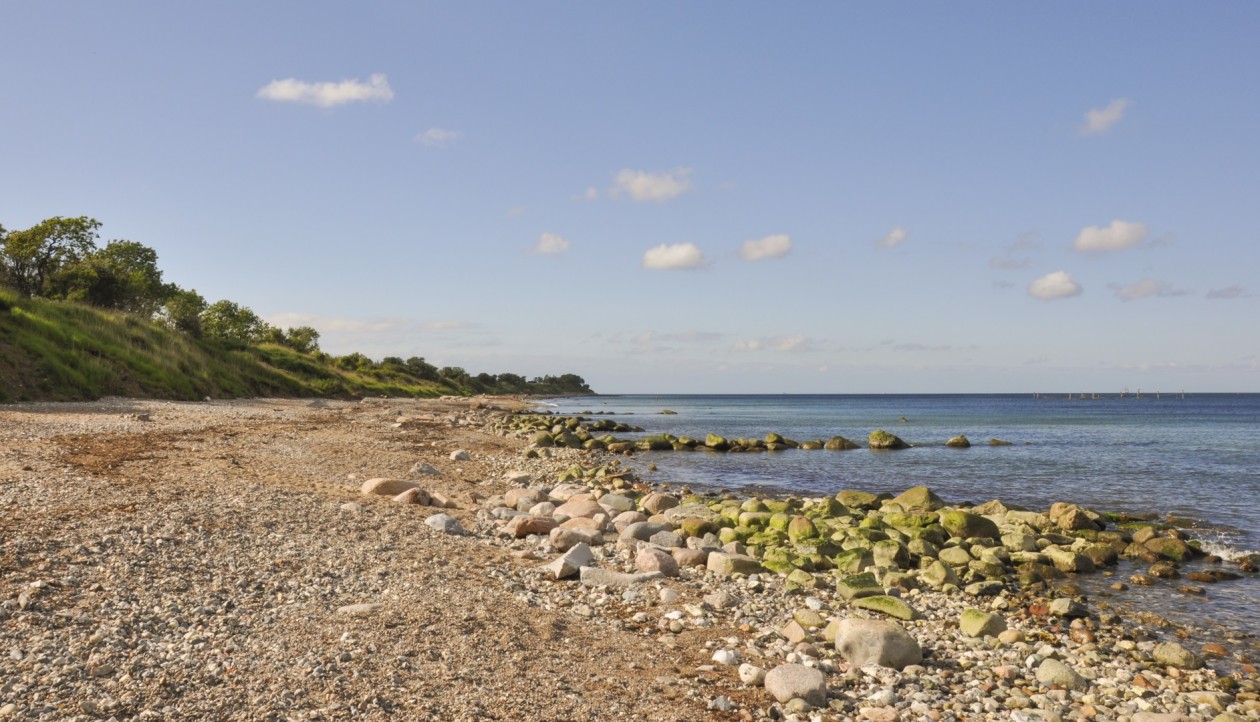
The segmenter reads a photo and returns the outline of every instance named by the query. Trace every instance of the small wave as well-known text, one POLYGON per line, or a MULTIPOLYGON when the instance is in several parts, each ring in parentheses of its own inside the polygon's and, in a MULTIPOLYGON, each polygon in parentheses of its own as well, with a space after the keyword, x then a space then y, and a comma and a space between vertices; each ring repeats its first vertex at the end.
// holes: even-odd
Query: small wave
POLYGON ((1221 558, 1228 561, 1237 561, 1259 554, 1254 550, 1238 547, 1221 540, 1200 539, 1200 547, 1204 552, 1221 558))

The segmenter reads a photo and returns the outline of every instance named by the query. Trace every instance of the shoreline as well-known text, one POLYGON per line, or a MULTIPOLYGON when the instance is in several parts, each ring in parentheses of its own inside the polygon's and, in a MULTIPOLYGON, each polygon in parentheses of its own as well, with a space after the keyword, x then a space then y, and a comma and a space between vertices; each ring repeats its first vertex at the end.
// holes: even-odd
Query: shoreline
MULTIPOLYGON (((0 712, 32 714, 34 704, 52 705, 46 714, 179 719, 218 701, 243 705, 223 719, 253 719, 260 705, 284 714, 303 712, 339 720, 358 708, 361 718, 426 719, 435 714, 532 719, 792 719, 912 719, 1053 718, 1109 709, 1136 715, 1179 712, 1189 719, 1217 719, 1226 708, 1246 720, 1260 714, 1255 671, 1226 676, 1150 664, 1154 642, 1137 638, 1107 611, 1074 625, 1069 618, 1035 614, 1018 594, 978 598, 907 589, 900 596, 924 616, 903 623, 927 654, 924 662, 901 669, 853 667, 829 644, 811 616, 881 618, 881 614, 851 609, 829 588, 789 593, 778 574, 726 577, 685 565, 677 575, 620 585, 650 547, 611 531, 590 548, 606 584, 551 580, 539 568, 557 557, 550 535, 507 535, 493 513, 495 497, 536 486, 554 492, 566 467, 594 463, 588 453, 566 450, 549 459, 524 460, 524 442, 482 432, 501 411, 471 408, 479 399, 440 402, 387 399, 350 402, 262 401, 175 405, 140 401, 102 401, 89 412, 0 408, 5 509, 2 598, 11 601, 0 614, 5 645, 23 649, 22 660, 7 659, 0 712), (150 635, 171 640, 203 678, 206 664, 239 656, 219 637, 219 616, 235 616, 235 626, 290 651, 264 654, 241 689, 228 680, 171 693, 136 656, 128 630, 148 625, 150 635), (763 686, 744 684, 731 655, 768 672, 786 664, 824 671, 827 694, 820 714, 773 698, 763 686), (451 510, 404 504, 361 494, 359 485, 376 475, 405 479, 456 504, 451 510), (158 614, 111 607, 110 597, 158 595, 158 606, 224 607, 232 589, 240 596, 228 611, 158 626, 158 614), (967 606, 983 607, 1025 637, 1018 643, 961 635, 958 617, 967 606), (1025 663, 1032 655, 1055 660, 1095 677, 1083 691, 1043 685, 1025 663), (166 534, 168 547, 207 548, 200 578, 155 556, 166 534), (509 658, 508 667, 535 692, 525 695, 484 670, 487 651, 509 658), (216 553, 264 590, 215 582, 216 553), (364 677, 379 680, 383 705, 365 704, 347 682, 364 677), (429 530, 422 521, 439 513, 449 513, 467 532, 452 536, 429 530), (121 574, 137 567, 157 588, 123 591, 121 574), (402 631, 418 641, 423 654, 387 656, 402 631), (266 700, 266 677, 309 694, 266 700), (50 625, 67 611, 86 618, 67 635, 50 625), (31 649, 47 638, 63 638, 67 654, 31 649), (383 604, 363 617, 337 610, 355 604, 383 604), (1150 686, 1128 698, 1124 687, 1140 676, 1150 686), (461 446, 471 453, 467 462, 448 458, 461 446), (184 646, 189 630, 204 641, 184 646), (589 701, 572 700, 575 683, 589 701), (442 682, 439 697, 425 676, 442 682), (420 461, 439 473, 416 471, 420 461)), ((624 482, 642 500, 654 487, 639 478, 624 482)))

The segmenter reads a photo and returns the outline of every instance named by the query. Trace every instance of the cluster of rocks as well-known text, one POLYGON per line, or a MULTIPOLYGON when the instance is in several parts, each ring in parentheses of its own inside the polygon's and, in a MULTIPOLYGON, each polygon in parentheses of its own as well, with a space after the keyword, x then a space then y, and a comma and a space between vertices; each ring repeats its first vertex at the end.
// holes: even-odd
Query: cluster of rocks
MULTIPOLYGON (((593 420, 580 416, 556 416, 532 414, 513 414, 494 424, 493 430, 526 439, 536 448, 557 447, 588 450, 600 450, 618 454, 631 454, 637 451, 702 451, 731 453, 781 451, 792 449, 842 451, 863 448, 860 444, 843 436, 797 441, 772 432, 761 438, 729 438, 711 433, 702 438, 669 434, 656 434, 632 440, 620 439, 607 432, 633 432, 642 430, 609 420, 593 420)), ((868 434, 866 447, 877 450, 893 450, 910 448, 911 444, 881 428, 868 434)), ((944 445, 955 448, 969 448, 972 444, 965 435, 957 435, 947 440, 944 445)), ((992 446, 1008 446, 1010 442, 991 438, 988 443, 992 446)))
MULTIPOLYGON (((1177 530, 1144 523, 1117 529, 1109 517, 1073 504, 1057 503, 1044 513, 1008 507, 996 501, 973 507, 948 506, 927 487, 915 487, 896 497, 849 490, 826 498, 743 499, 672 495, 643 485, 614 463, 599 468, 568 467, 554 483, 517 476, 507 493, 487 500, 479 514, 484 531, 540 562, 527 584, 552 607, 572 607, 576 614, 671 637, 729 622, 753 637, 730 636, 712 653, 713 669, 729 668, 741 685, 764 689, 773 701, 763 712, 775 717, 833 719, 973 719, 1008 712, 1015 719, 1054 719, 1071 708, 1085 718, 1233 720, 1260 714, 1254 670, 1240 680, 1206 670, 1203 657, 1174 642, 1157 642, 1117 617, 1101 614, 1059 580, 1114 564, 1121 556, 1172 569, 1202 553, 1177 530), (671 590, 679 583, 693 587, 700 599, 689 604, 671 590), (642 588, 659 588, 661 603, 642 588)), ((711 700, 713 709, 730 710, 739 705, 729 694, 711 700)), ((1233 579, 1238 573, 1218 568, 1214 579, 1233 579)))

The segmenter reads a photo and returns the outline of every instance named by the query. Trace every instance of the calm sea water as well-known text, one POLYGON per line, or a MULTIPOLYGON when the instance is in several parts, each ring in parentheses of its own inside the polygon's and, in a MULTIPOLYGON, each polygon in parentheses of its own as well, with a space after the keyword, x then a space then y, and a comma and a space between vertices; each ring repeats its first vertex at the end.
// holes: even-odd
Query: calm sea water
MULTIPOLYGON (((767 488, 783 491, 829 494, 848 488, 895 493, 925 483, 949 503, 982 502, 992 499, 1044 511, 1055 501, 1070 501, 1103 511, 1149 512, 1176 517, 1215 552, 1227 557, 1260 551, 1260 394, 1129 394, 1083 399, 1062 394, 1028 395, 631 395, 552 399, 556 413, 613 412, 617 419, 651 432, 698 436, 711 432, 728 437, 759 437, 773 431, 798 441, 845 436, 864 446, 868 432, 881 427, 915 446, 903 451, 789 451, 759 454, 655 452, 636 457, 657 464, 652 480, 734 489, 767 488), (943 442, 957 434, 965 434, 975 446, 968 449, 946 448, 943 442), (988 446, 990 437, 1011 442, 1012 446, 988 446)), ((1253 579, 1230 585, 1215 585, 1210 596, 1220 600, 1213 613, 1253 629, 1260 628, 1260 582, 1253 579)), ((1205 600, 1189 597, 1186 609, 1202 615, 1205 600)), ((1182 602, 1160 604, 1165 612, 1182 602)))

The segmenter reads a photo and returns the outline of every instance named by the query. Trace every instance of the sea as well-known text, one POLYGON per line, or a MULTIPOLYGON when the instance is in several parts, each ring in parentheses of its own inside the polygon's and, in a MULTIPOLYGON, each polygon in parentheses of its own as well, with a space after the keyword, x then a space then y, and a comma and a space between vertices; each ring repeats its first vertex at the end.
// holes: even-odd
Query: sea
MULTIPOLYGON (((635 467, 656 466, 642 475, 654 482, 747 494, 830 495, 847 488, 895 494, 922 483, 953 505, 993 500, 1041 511, 1062 500, 1102 511, 1152 515, 1180 526, 1206 550, 1229 561, 1260 552, 1260 394, 1137 392, 1090 393, 882 395, 607 395, 548 399, 544 407, 555 413, 602 415, 644 429, 642 433, 615 435, 629 439, 662 432, 703 438, 710 432, 730 438, 762 438, 771 431, 798 442, 843 435, 864 448, 843 452, 791 450, 768 453, 639 452, 635 467), (876 428, 898 435, 913 447, 897 451, 866 450, 865 439, 876 428), (965 449, 945 447, 946 440, 962 433, 973 445, 965 449), (992 438, 1010 445, 989 445, 992 438)), ((1254 634, 1260 627, 1260 579, 1252 574, 1241 580, 1210 585, 1203 596, 1177 592, 1178 581, 1112 594, 1107 586, 1142 569, 1126 562, 1108 574, 1081 575, 1080 582, 1112 608, 1150 612, 1209 639, 1222 633, 1260 654, 1254 634)))

